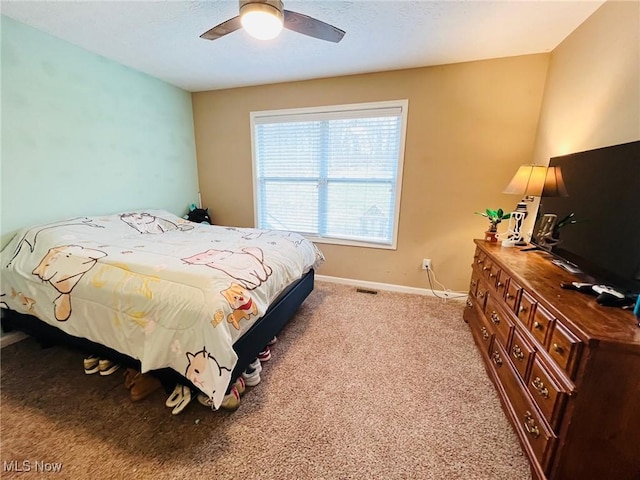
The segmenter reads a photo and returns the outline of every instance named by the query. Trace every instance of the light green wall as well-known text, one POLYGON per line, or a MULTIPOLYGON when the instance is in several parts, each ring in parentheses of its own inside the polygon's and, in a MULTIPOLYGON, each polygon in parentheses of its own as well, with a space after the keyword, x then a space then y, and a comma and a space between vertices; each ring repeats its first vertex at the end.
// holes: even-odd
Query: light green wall
POLYGON ((1 39, 1 238, 3 246, 19 228, 32 224, 57 220, 73 216, 103 214, 138 208, 163 208, 179 215, 186 213, 189 204, 197 201, 198 184, 191 97, 189 93, 149 76, 99 56, 6 17, 0 17, 1 39))

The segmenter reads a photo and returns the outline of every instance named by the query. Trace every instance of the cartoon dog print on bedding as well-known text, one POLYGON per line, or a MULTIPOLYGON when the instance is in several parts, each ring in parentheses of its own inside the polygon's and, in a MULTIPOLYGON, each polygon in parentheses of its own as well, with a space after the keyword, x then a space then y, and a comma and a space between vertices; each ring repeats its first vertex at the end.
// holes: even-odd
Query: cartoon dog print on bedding
POLYGON ((257 247, 245 247, 239 252, 211 249, 181 260, 192 265, 205 265, 208 267, 222 271, 235 280, 248 290, 252 290, 258 287, 267 280, 272 273, 272 269, 264 263, 264 255, 262 250, 257 247))
POLYGON ((168 220, 144 212, 142 213, 126 213, 120 215, 121 220, 142 234, 159 234, 177 230, 184 231, 193 229, 192 225, 181 224, 179 225, 168 220))
POLYGON ((71 316, 71 292, 86 272, 95 266, 98 259, 105 257, 106 253, 99 250, 91 249, 76 245, 65 245, 50 249, 32 273, 55 288, 60 294, 54 301, 54 310, 55 318, 59 321, 65 321, 71 316))
MULTIPOLYGON (((239 322, 243 319, 249 320, 253 314, 253 317, 257 315, 258 310, 256 305, 246 289, 237 283, 232 283, 230 287, 220 292, 225 298, 233 310, 227 317, 227 321, 233 325, 236 330, 240 330, 239 322)), ((215 317, 220 320, 223 316, 222 311, 219 311, 220 316, 215 317)))
POLYGON ((231 373, 231 369, 220 365, 216 359, 204 349, 196 353, 186 352, 188 363, 185 374, 185 377, 193 383, 193 385, 203 391, 208 390, 215 393, 213 381, 222 376, 224 371, 231 373))

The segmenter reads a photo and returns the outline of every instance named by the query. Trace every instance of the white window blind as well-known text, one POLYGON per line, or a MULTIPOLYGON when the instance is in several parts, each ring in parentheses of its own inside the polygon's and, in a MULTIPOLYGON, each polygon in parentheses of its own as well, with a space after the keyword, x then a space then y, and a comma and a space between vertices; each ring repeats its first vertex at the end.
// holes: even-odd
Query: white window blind
POLYGON ((394 248, 396 243, 406 119, 407 101, 402 101, 266 112, 251 112, 252 122, 256 226, 260 228, 295 231, 327 243, 361 244, 394 248))

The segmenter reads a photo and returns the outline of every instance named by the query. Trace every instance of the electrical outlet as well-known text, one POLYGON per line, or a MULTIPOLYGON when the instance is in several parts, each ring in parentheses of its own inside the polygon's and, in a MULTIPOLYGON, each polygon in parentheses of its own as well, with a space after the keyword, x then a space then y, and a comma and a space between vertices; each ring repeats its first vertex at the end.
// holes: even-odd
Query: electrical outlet
POLYGON ((422 262, 422 269, 424 270, 428 270, 432 268, 432 263, 431 259, 424 258, 422 262))

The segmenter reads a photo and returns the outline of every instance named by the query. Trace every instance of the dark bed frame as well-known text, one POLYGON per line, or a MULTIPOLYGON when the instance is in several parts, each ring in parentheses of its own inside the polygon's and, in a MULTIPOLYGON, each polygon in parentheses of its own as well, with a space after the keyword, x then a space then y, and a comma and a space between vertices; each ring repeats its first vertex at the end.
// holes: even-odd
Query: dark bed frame
MULTIPOLYGON (((234 343, 233 347, 239 358, 232 374, 231 386, 264 347, 289 321, 314 287, 314 270, 310 270, 300 279, 288 287, 271 305, 264 316, 260 319, 234 343)), ((83 338, 70 335, 56 327, 42 321, 34 316, 18 313, 12 310, 2 309, 1 329, 6 332, 22 331, 36 338, 44 348, 56 345, 63 345, 80 351, 84 354, 92 354, 115 361, 122 366, 140 370, 140 361, 108 347, 83 338)), ((199 390, 180 373, 170 368, 151 371, 161 382, 166 392, 170 393, 178 383, 189 386, 194 390, 199 390)))

